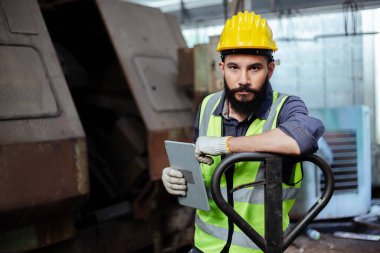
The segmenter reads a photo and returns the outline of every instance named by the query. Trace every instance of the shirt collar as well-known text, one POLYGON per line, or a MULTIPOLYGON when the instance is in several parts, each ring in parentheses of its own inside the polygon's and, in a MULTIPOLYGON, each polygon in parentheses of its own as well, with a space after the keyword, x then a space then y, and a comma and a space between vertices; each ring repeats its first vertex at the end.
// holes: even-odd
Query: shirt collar
MULTIPOLYGON (((268 82, 268 87, 267 87, 264 101, 261 103, 258 109, 254 111, 252 115, 256 118, 265 119, 268 117, 270 107, 271 107, 273 100, 273 90, 271 86, 270 82, 268 82)), ((225 92, 224 90, 220 101, 220 102, 216 108, 213 113, 213 115, 221 116, 227 118, 228 120, 228 104, 225 92)))

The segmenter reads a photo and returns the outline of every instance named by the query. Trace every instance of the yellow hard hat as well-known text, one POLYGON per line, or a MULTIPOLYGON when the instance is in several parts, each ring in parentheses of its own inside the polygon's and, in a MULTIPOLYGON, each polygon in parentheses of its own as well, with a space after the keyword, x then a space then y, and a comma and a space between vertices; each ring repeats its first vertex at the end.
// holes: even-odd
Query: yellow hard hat
POLYGON ((257 15, 253 12, 244 11, 244 13, 240 12, 227 21, 221 35, 219 43, 217 47, 216 51, 221 52, 219 51, 234 49, 266 49, 276 51, 277 49, 276 43, 273 39, 272 35, 272 31, 268 24, 266 20, 259 15, 257 15))

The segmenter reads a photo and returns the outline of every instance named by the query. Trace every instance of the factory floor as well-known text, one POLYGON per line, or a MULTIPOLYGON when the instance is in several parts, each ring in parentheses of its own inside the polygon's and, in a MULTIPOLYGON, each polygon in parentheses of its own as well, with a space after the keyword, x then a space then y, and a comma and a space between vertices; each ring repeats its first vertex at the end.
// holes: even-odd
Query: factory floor
MULTIPOLYGON (((336 237, 331 233, 320 233, 321 236, 319 240, 312 240, 307 235, 301 234, 287 249, 284 253, 380 253, 380 241, 371 241, 351 239, 341 238, 336 237)), ((184 250, 179 252, 187 253, 189 249, 184 250)))
POLYGON ((333 234, 327 233, 321 233, 321 238, 318 240, 313 240, 304 235, 299 236, 293 243, 284 253, 365 253, 380 253, 380 241, 372 241, 358 240, 342 238, 336 238, 333 234))
POLYGON ((368 214, 354 218, 324 220, 311 223, 308 227, 319 232, 320 236, 319 240, 314 240, 312 239, 304 233, 300 234, 292 244, 288 248, 284 253, 365 253, 380 253, 380 192, 375 192, 371 208, 368 214), (356 236, 361 236, 362 240, 352 238, 356 236), (348 236, 349 238, 342 238, 342 233, 344 237, 348 236), (376 240, 375 242, 368 239, 376 240))

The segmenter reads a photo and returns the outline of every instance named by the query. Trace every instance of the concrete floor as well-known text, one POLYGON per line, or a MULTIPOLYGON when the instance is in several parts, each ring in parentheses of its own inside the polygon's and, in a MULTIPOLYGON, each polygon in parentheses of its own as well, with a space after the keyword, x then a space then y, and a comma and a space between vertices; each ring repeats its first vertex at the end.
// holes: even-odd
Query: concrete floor
POLYGON ((329 233, 321 233, 321 237, 320 240, 316 241, 310 239, 304 235, 300 235, 293 243, 284 253, 347 253, 380 253, 380 241, 375 242, 371 241, 358 240, 338 238, 329 233))

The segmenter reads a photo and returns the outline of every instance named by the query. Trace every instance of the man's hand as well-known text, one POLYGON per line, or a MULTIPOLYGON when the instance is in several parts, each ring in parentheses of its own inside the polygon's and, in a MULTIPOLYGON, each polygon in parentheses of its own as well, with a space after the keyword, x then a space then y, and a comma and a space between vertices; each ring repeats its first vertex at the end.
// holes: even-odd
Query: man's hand
POLYGON ((228 145, 228 141, 231 137, 232 136, 222 137, 210 137, 202 136, 197 139, 195 149, 195 156, 198 161, 210 165, 214 162, 211 156, 221 155, 230 153, 230 151, 228 145))
POLYGON ((182 173, 179 171, 170 167, 168 167, 163 170, 162 176, 162 180, 164 185, 167 192, 173 195, 186 196, 187 186, 186 187, 186 182, 182 173))

